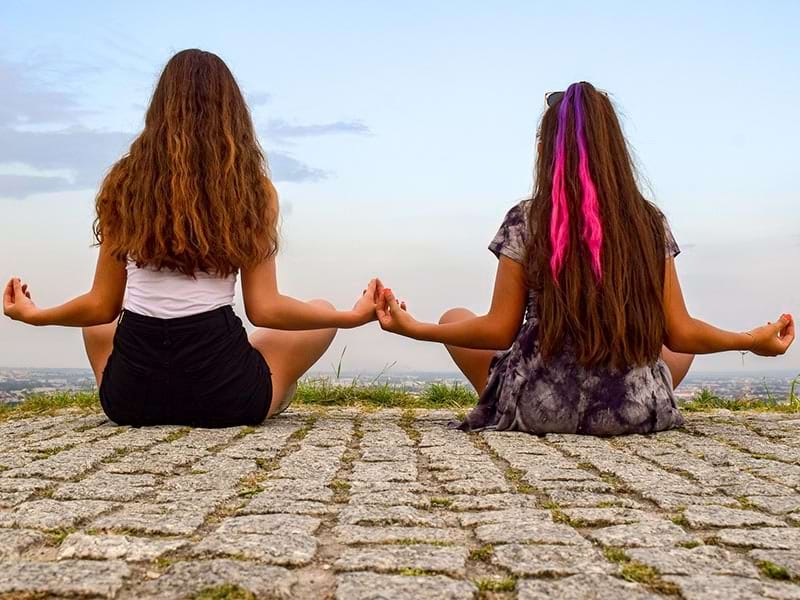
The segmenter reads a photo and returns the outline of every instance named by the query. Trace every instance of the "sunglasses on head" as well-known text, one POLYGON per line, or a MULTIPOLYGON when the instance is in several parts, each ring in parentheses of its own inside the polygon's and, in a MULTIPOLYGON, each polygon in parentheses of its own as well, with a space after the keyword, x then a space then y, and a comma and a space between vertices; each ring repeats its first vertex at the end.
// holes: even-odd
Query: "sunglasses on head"
MULTIPOLYGON (((563 98, 567 91, 554 91, 552 92, 547 92, 545 95, 545 103, 548 108, 552 107, 556 104, 563 98)), ((608 97, 608 93, 602 90, 596 90, 605 96, 608 97)))

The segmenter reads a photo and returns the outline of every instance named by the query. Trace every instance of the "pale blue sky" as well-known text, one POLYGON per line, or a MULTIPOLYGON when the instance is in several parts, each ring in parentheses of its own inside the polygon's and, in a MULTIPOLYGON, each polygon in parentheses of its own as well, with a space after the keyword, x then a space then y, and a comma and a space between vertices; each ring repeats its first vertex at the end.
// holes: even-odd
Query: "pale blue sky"
MULTIPOLYGON (((746 329, 788 310, 800 316, 800 205, 796 143, 800 136, 800 43, 794 26, 800 21, 799 2, 437 2, 376 3, 366 2, 168 2, 105 3, 87 2, 3 2, 0 8, 0 275, 27 277, 40 304, 54 303, 83 290, 91 278, 94 250, 89 249, 93 194, 102 175, 138 131, 155 80, 165 61, 177 50, 195 46, 216 52, 230 65, 247 95, 285 207, 280 277, 285 290, 303 297, 324 296, 345 307, 374 273, 383 276, 421 318, 433 319, 453 304, 483 310, 487 306, 496 262, 485 248, 508 208, 530 191, 535 130, 546 92, 584 78, 609 91, 617 102, 628 134, 656 200, 669 217, 684 252, 678 262, 687 301, 697 315, 732 329, 746 329)), ((381 334, 372 327, 339 335, 324 366, 347 345, 347 368, 370 370, 396 360, 400 369, 448 369, 444 350, 381 334)), ((84 365, 78 332, 30 329, 0 321, 0 365, 84 365)), ((800 368, 800 351, 774 361, 747 358, 747 368, 800 368)), ((697 361, 698 369, 736 369, 741 357, 729 354, 697 361)))

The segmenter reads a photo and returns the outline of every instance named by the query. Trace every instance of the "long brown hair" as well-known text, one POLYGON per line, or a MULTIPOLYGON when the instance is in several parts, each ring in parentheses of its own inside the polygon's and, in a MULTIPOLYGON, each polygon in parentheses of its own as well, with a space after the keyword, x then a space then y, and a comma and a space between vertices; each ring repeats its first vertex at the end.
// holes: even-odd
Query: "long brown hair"
POLYGON ((536 163, 534 199, 530 204, 529 222, 531 229, 527 251, 529 283, 537 294, 540 348, 545 360, 560 351, 568 341, 573 347, 579 364, 586 367, 600 366, 619 369, 651 363, 658 358, 666 328, 662 297, 665 263, 665 223, 663 215, 639 190, 633 162, 614 108, 607 95, 586 82, 574 84, 544 113, 539 132, 539 150, 536 163))
POLYGON ((146 114, 144 130, 133 142, 128 153, 110 169, 97 195, 94 234, 98 243, 107 244, 115 257, 159 269, 172 269, 188 275, 201 271, 227 276, 244 267, 254 266, 277 251, 277 194, 269 178, 264 155, 256 138, 248 107, 230 70, 218 56, 201 50, 191 49, 179 52, 171 58, 163 70, 146 114))

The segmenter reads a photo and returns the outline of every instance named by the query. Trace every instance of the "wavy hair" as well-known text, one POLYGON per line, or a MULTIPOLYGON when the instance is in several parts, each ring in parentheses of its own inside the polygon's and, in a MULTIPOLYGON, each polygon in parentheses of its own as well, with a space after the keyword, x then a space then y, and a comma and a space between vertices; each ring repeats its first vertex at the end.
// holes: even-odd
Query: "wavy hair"
POLYGON ((96 199, 96 217, 93 228, 97 243, 106 245, 117 259, 153 268, 174 270, 192 276, 199 271, 226 277, 241 268, 251 267, 276 253, 278 245, 278 205, 277 194, 270 180, 264 154, 256 138, 250 114, 237 82, 224 62, 213 53, 190 49, 179 52, 168 61, 159 79, 146 114, 144 129, 133 142, 128 153, 113 165, 103 181, 96 199))
POLYGON ((586 367, 601 366, 619 369, 649 364, 658 359, 665 333, 663 294, 666 231, 663 214, 640 193, 631 155, 610 98, 586 82, 572 84, 563 96, 544 113, 539 131, 540 149, 537 156, 534 193, 529 218, 531 231, 527 251, 530 286, 537 292, 540 349, 546 360, 560 351, 567 342, 573 344, 578 363, 586 367))

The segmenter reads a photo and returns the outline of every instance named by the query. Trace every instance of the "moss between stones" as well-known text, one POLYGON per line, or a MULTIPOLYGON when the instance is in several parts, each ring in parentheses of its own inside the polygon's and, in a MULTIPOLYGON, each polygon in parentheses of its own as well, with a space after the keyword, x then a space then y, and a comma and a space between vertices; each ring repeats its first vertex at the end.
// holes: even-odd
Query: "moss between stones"
POLYGON ((228 584, 216 586, 203 589, 193 597, 193 600, 255 600, 256 596, 250 592, 236 585, 228 584))
POLYGON ((787 569, 769 561, 764 560, 758 561, 758 565, 761 572, 765 577, 778 580, 791 580, 791 576, 787 569))
POLYGON ((473 581, 480 592, 511 592, 515 590, 517 581, 514 577, 506 577, 501 579, 492 579, 486 578, 478 579, 473 581))
POLYGON ((472 549, 469 553, 469 557, 471 560, 487 562, 490 560, 493 555, 494 549, 494 545, 488 544, 480 547, 472 549))

